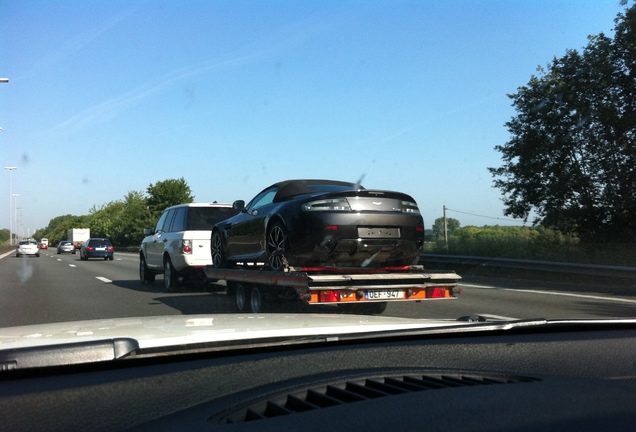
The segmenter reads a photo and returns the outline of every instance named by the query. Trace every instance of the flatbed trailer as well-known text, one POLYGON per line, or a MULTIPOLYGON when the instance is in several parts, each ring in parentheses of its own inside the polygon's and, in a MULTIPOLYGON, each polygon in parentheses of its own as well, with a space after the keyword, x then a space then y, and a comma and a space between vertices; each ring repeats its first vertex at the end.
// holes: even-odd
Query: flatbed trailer
POLYGON ((207 266, 204 270, 209 281, 225 281, 228 295, 234 295, 238 311, 262 312, 266 306, 278 301, 289 300, 301 301, 310 305, 335 305, 353 312, 372 314, 382 313, 389 302, 402 301, 444 300, 455 299, 460 290, 456 287, 461 277, 454 272, 442 271, 427 271, 420 265, 368 269, 354 268, 308 267, 297 268, 289 267, 286 271, 276 272, 255 268, 240 268, 226 269, 207 266))

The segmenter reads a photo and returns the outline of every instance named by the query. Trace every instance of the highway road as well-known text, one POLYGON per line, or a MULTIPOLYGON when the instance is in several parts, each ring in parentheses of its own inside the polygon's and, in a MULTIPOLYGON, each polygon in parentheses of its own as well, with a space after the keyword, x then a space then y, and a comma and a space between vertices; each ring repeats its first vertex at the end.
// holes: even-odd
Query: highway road
MULTIPOLYGON (((0 327, 81 320, 181 314, 232 313, 236 311, 232 299, 227 298, 223 292, 216 292, 202 286, 192 286, 175 293, 163 293, 162 277, 158 276, 154 285, 142 285, 138 279, 138 256, 133 253, 116 252, 114 261, 93 260, 80 262, 79 255, 57 255, 55 248, 42 252, 40 257, 15 257, 14 252, 0 258, 0 327)), ((477 314, 494 319, 636 317, 636 295, 629 289, 615 290, 582 288, 578 290, 570 285, 541 284, 527 281, 523 283, 506 279, 478 279, 464 276, 460 287, 463 293, 453 300, 435 300, 418 303, 390 303, 383 315, 419 318, 436 318, 455 319, 465 315, 477 314)), ((276 312, 308 312, 331 313, 337 310, 333 307, 289 304, 276 312)))

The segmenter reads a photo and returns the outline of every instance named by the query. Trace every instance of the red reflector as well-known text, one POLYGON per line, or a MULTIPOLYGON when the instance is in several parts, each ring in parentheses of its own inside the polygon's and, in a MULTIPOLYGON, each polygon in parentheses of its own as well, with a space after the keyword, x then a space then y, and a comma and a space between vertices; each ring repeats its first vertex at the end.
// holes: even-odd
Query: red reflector
POLYGON ((320 291, 319 300, 321 302, 336 302, 340 301, 340 293, 337 291, 320 291))
POLYGON ((427 297, 430 298, 444 298, 445 296, 445 290, 436 287, 434 288, 427 288, 427 297))
POLYGON ((420 226, 416 227, 416 231, 419 232, 423 232, 424 230, 424 228, 422 227, 418 227, 420 226))
POLYGON ((337 230, 338 228, 338 226, 336 225, 329 225, 331 226, 327 226, 326 225, 325 230, 337 230))

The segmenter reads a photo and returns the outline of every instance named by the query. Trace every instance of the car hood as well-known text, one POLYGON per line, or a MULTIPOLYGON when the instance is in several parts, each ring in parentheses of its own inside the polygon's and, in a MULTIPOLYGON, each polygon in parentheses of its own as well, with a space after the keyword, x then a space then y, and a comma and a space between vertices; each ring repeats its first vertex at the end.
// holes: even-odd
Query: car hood
POLYGON ((0 350, 45 346, 122 338, 131 338, 137 341, 140 349, 179 346, 204 343, 239 341, 255 341, 274 338, 289 338, 345 335, 467 325, 454 320, 429 320, 374 316, 310 314, 224 314, 220 315, 197 315, 146 317, 81 321, 12 327, 0 329, 0 350))

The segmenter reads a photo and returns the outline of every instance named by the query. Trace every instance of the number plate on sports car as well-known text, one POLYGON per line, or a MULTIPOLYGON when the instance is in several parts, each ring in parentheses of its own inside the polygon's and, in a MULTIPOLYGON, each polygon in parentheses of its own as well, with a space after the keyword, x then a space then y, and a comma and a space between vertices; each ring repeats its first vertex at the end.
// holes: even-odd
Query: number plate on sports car
POLYGON ((366 227, 358 227, 358 236, 361 238, 400 238, 400 228, 388 228, 366 227))
POLYGON ((365 298, 369 300, 384 299, 397 299, 404 298, 404 290, 367 290, 365 293, 365 298))

